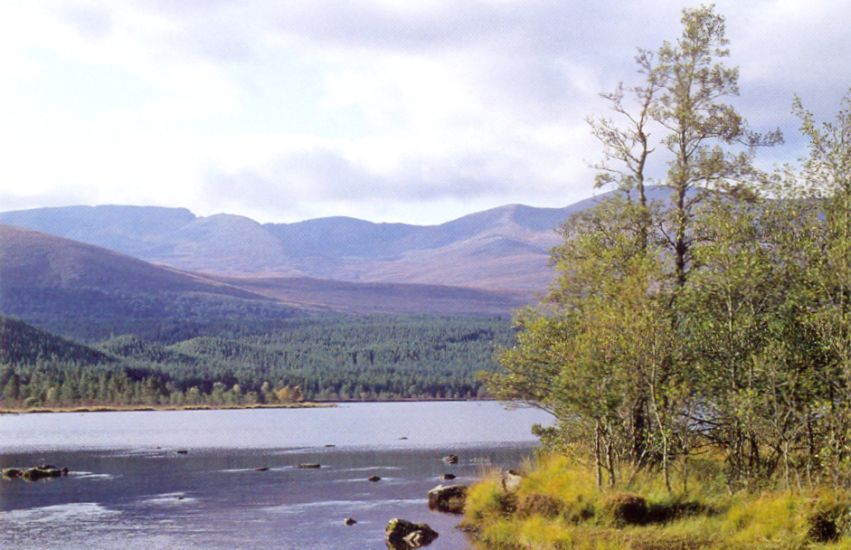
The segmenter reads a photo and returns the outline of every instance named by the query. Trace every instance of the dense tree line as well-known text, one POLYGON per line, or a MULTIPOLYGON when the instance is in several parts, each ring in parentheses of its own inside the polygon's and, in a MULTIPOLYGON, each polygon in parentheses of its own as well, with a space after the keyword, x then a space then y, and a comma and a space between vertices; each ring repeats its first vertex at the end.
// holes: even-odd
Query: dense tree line
POLYGON ((92 364, 113 362, 114 359, 94 349, 36 329, 17 319, 0 316, 0 364, 8 363, 33 364, 40 359, 61 357, 64 361, 92 364))
MULTIPOLYGON (((206 389, 214 379, 258 391, 265 382, 273 386, 299 387, 308 399, 472 398, 483 396, 482 383, 477 376, 478 371, 495 369, 494 352, 497 347, 509 345, 514 337, 509 323, 504 319, 367 317, 358 319, 332 318, 294 322, 285 330, 242 337, 198 337, 165 347, 148 346, 134 356, 139 365, 167 374, 182 386, 193 385, 206 389)), ((104 349, 109 350, 115 342, 105 342, 104 349)))
POLYGON ((159 341, 126 334, 100 343, 95 350, 28 328, 22 322, 9 321, 15 329, 0 333, 14 350, 33 349, 32 353, 11 354, 0 360, 0 389, 5 407, 95 405, 227 405, 269 403, 306 399, 333 400, 372 400, 410 398, 473 398, 485 396, 477 371, 495 369, 494 349, 511 345, 514 333, 506 319, 384 317, 323 317, 288 320, 278 331, 245 335, 218 329, 215 336, 200 336, 172 344, 170 337, 159 341), (43 346, 51 337, 63 345, 43 346))
POLYGON ((48 360, 29 366, 0 365, 0 384, 3 406, 10 408, 71 407, 86 406, 185 406, 217 406, 289 403, 301 401, 305 398, 298 388, 282 386, 273 388, 266 384, 260 391, 244 390, 237 384, 227 386, 218 381, 208 383, 205 388, 193 385, 183 387, 165 374, 145 369, 62 362, 48 360))
POLYGON ((727 100, 738 92, 738 71, 723 64, 728 53, 724 19, 709 6, 683 11, 683 31, 677 41, 637 55, 642 82, 605 94, 613 114, 590 122, 604 149, 598 182, 623 192, 566 222, 563 244, 554 251, 558 279, 544 305, 518 315, 518 343, 500 357, 506 371, 488 378, 491 389, 500 397, 525 400, 551 411, 559 422, 541 435, 554 448, 579 449, 596 463, 598 483, 619 484, 619 474, 657 468, 671 491, 672 470, 687 484, 692 457, 711 451, 723 454, 729 487, 755 489, 778 479, 788 487, 822 483, 851 483, 851 157, 851 95, 847 96, 835 121, 819 125, 796 98, 794 106, 810 151, 800 168, 786 167, 768 175, 751 164, 756 148, 779 142, 779 132, 756 134, 727 100), (668 189, 668 200, 648 200, 649 181, 668 189))

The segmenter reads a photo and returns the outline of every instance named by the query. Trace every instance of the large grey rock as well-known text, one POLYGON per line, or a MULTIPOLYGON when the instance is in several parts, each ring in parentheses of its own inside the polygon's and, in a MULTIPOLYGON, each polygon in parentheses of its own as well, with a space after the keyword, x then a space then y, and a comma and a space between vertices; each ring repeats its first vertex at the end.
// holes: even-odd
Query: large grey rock
POLYGON ((510 493, 516 492, 520 485, 522 481, 523 477, 517 472, 513 470, 502 471, 502 477, 501 481, 503 490, 510 493))

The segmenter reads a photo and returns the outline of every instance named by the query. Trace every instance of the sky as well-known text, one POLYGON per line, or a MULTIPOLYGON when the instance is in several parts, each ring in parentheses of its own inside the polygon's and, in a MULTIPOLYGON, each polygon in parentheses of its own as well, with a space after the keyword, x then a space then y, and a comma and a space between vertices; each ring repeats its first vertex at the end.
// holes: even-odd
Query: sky
MULTIPOLYGON (((185 207, 202 216, 226 211, 266 222, 287 222, 339 214, 377 221, 433 224, 510 202, 559 208, 594 194, 592 163, 600 159, 600 147, 589 132, 586 117, 606 115, 606 103, 598 96, 621 82, 639 83, 633 58, 638 47, 653 49, 680 34, 680 11, 696 2, 627 2, 608 0, 354 0, 350 1, 176 0, 0 0, 0 211, 78 204, 128 204, 185 207)), ((851 84, 851 0, 718 0, 715 9, 726 17, 731 54, 727 64, 740 67, 740 96, 730 99, 756 130, 783 129, 786 144, 760 153, 759 164, 765 168, 800 158, 806 152, 790 108, 795 93, 819 119, 831 119, 851 84)))

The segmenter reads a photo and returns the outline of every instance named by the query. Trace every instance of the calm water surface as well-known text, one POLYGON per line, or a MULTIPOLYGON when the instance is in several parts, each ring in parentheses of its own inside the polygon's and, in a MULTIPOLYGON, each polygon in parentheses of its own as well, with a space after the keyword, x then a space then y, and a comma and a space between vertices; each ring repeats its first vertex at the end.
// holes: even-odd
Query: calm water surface
POLYGON ((47 462, 72 469, 70 477, 33 483, 16 480, 0 481, 0 548, 207 548, 382 549, 385 523, 394 516, 431 524, 441 535, 430 549, 465 549, 464 537, 455 527, 459 517, 428 511, 425 496, 445 472, 456 474, 458 483, 471 483, 483 469, 493 466, 511 467, 530 454, 535 442, 529 427, 549 420, 543 412, 529 409, 507 410, 495 402, 347 403, 334 408, 0 415, 0 466, 9 467, 47 462), (461 456, 459 465, 445 465, 440 458, 450 452, 461 456), (319 470, 298 469, 298 463, 321 463, 319 470), (354 517, 359 523, 349 527, 342 524, 345 517, 354 517), (377 483, 366 481, 372 474, 383 478, 377 483))

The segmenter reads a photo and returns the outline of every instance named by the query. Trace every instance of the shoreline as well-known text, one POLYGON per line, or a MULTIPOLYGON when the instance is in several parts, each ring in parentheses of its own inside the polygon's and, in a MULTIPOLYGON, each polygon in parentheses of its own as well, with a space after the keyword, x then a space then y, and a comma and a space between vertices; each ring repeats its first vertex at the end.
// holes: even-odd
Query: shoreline
POLYGON ((261 404, 243 405, 89 405, 48 407, 12 408, 0 408, 0 415, 48 413, 56 414, 67 413, 112 412, 142 412, 165 411, 220 410, 265 409, 331 408, 336 405, 332 402, 305 402, 303 403, 261 404))
POLYGON ((51 413, 117 412, 209 410, 273 409, 324 408, 334 407, 338 404, 434 402, 491 402, 500 400, 489 398, 435 398, 431 399, 413 398, 398 398, 382 400, 350 400, 314 401, 294 403, 235 405, 84 405, 45 407, 13 408, 0 408, 0 415, 51 413))

